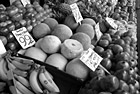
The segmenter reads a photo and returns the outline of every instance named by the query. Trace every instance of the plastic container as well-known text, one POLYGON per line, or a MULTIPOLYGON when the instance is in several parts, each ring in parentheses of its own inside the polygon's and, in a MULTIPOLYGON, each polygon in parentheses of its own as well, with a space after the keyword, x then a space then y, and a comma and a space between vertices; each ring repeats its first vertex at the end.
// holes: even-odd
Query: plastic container
POLYGON ((30 59, 34 60, 36 64, 44 65, 48 71, 52 74, 54 79, 53 79, 55 83, 56 83, 60 90, 60 93, 58 94, 78 94, 78 93, 80 89, 84 84, 84 81, 80 80, 80 79, 70 75, 58 69, 57 68, 50 65, 46 64, 43 62, 30 58, 19 54, 18 56, 21 57, 30 59))

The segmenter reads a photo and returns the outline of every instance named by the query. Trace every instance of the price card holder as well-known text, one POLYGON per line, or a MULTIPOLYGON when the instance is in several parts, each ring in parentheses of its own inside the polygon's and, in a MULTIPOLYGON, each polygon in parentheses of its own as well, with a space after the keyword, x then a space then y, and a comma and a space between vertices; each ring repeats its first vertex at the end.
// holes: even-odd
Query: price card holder
POLYGON ((95 31, 97 39, 97 41, 100 39, 103 34, 102 33, 100 30, 99 24, 98 22, 95 26, 95 31))
POLYGON ((79 9, 76 3, 74 3, 70 5, 72 12, 76 21, 76 22, 81 24, 81 22, 83 19, 83 18, 79 9))
POLYGON ((4 54, 5 52, 6 54, 6 49, 1 39, 0 40, 0 55, 4 54))
POLYGON ((30 2, 30 0, 21 0, 22 3, 24 7, 28 4, 32 4, 30 2))
POLYGON ((23 49, 25 49, 34 45, 35 44, 35 40, 33 38, 29 33, 25 27, 23 27, 14 31, 12 31, 13 34, 23 49))
POLYGON ((12 70, 9 70, 7 73, 8 81, 8 85, 10 90, 12 94, 18 94, 16 90, 16 88, 15 84, 16 86, 15 81, 12 70))
POLYGON ((107 17, 105 18, 107 19, 105 19, 110 26, 114 29, 118 29, 118 25, 114 22, 114 19, 107 17))
POLYGON ((95 71, 98 66, 99 66, 101 61, 102 61, 103 58, 96 53, 95 51, 90 48, 88 50, 83 52, 81 55, 80 60, 86 65, 93 71, 95 71))

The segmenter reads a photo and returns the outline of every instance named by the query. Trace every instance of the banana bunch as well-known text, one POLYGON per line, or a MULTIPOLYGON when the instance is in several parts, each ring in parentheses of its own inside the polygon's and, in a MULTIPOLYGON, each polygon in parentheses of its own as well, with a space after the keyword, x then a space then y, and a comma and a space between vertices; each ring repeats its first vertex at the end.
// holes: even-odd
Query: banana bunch
POLYGON ((53 93, 54 94, 58 94, 60 91, 58 87, 53 80, 53 76, 46 70, 44 66, 39 66, 41 67, 36 68, 30 73, 29 80, 30 85, 33 91, 37 94, 41 94, 46 93, 44 94, 49 94, 53 93))
POLYGON ((0 80, 5 81, 9 80, 8 79, 7 74, 8 69, 7 68, 7 64, 4 58, 0 58, 0 80))
POLYGON ((26 77, 28 76, 29 72, 32 68, 33 64, 34 66, 34 61, 32 60, 19 57, 14 56, 16 57, 12 56, 8 58, 6 58, 7 63, 7 67, 8 69, 13 71, 13 74, 15 74, 19 76, 26 77))

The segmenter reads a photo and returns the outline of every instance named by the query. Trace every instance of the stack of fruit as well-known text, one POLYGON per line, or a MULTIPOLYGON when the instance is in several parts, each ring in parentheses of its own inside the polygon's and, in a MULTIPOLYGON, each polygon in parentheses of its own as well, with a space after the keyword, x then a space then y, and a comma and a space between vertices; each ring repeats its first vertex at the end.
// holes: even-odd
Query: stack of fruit
POLYGON ((6 7, 2 5, 0 5, 0 38, 3 42, 3 43, 7 49, 14 50, 12 51, 19 49, 20 47, 13 34, 12 35, 12 31, 18 29, 22 27, 26 27, 29 32, 31 31, 34 26, 36 26, 36 24, 38 24, 48 17, 52 17, 53 15, 52 10, 47 6, 49 5, 40 6, 38 2, 34 2, 33 4, 28 4, 24 7, 21 2, 17 0, 17 1, 14 2, 11 6, 7 7, 6 7))
MULTIPOLYGON (((104 70, 102 68, 98 68, 95 72, 91 71, 90 72, 91 80, 86 84, 84 88, 80 90, 79 94, 93 94, 91 93, 98 94, 140 94, 140 84, 139 86, 140 81, 140 77, 138 73, 138 65, 137 58, 138 60, 137 44, 137 40, 134 38, 133 33, 134 33, 136 28, 135 27, 131 28, 133 27, 125 29, 117 30, 115 30, 111 28, 105 29, 107 30, 102 32, 104 32, 102 36, 98 42, 94 49, 99 55, 103 57, 103 59, 100 64, 110 72, 110 74, 106 74, 104 70)), ((104 26, 105 26, 107 27, 108 26, 104 24, 104 26)))
MULTIPOLYGON (((137 59, 138 59, 136 31, 136 25, 133 20, 125 19, 129 16, 123 14, 122 11, 128 12, 129 10, 127 8, 125 0, 118 1, 116 0, 89 0, 85 1, 69 0, 52 0, 46 2, 43 7, 39 5, 39 3, 35 2, 32 4, 28 4, 24 7, 21 2, 17 1, 7 8, 0 4, 0 38, 7 49, 12 51, 19 50, 18 52, 24 56, 32 58, 40 61, 45 64, 50 65, 57 68, 61 71, 73 76, 83 81, 88 81, 79 92, 79 94, 140 94, 140 87, 139 85, 140 81, 140 77, 138 74, 138 64, 137 59), (91 71, 79 58, 82 52, 90 48, 97 52, 103 59, 100 64, 107 70, 109 74, 106 74, 104 68, 98 67, 95 71, 91 71), (12 33, 12 31, 20 28, 25 26, 36 42, 35 45, 24 50, 22 49, 17 49, 19 45, 12 33), (79 7, 82 14, 84 18, 80 24, 76 22, 72 13, 69 5, 76 2, 79 7), (114 22, 119 28, 115 28, 105 19, 106 15, 112 17, 114 22), (103 34, 97 41, 98 34, 99 32, 103 34), (99 25, 99 31, 95 30, 97 25, 99 25), (121 13, 118 17, 115 13, 121 13), (120 3, 115 7, 116 3, 116 2, 120 3), (93 21, 92 17, 96 17, 93 21), (121 4, 120 2, 125 2, 125 3, 121 4), (116 12, 114 13, 114 7, 116 12), (96 23, 99 22, 99 24, 96 23)), ((6 55, 6 57, 0 59, 1 68, 0 69, 0 80, 7 82, 8 78, 7 75, 7 71, 12 70, 13 72, 14 83, 17 91, 20 94, 25 93, 36 94, 40 93, 51 94, 62 92, 53 80, 53 75, 49 73, 45 67, 41 65, 35 63, 33 60, 6 55)), ((14 89, 11 87, 9 87, 10 91, 14 94, 14 89)), ((2 81, 2 87, 7 86, 2 81)))
POLYGON ((128 21, 132 21, 136 22, 136 15, 135 4, 135 0, 120 0, 117 4, 114 10, 114 13, 110 16, 113 18, 117 20, 121 20, 122 19, 128 21))

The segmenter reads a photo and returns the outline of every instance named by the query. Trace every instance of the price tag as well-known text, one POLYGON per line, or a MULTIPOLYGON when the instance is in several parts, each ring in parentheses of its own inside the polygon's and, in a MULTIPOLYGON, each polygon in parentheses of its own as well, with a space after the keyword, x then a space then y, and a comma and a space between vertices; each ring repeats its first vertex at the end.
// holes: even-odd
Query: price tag
POLYGON ((30 0, 21 0, 22 3, 24 7, 28 4, 30 4, 30 0))
POLYGON ((1 39, 0 40, 0 55, 4 54, 5 52, 6 54, 6 49, 1 39))
POLYGON ((19 43, 22 47, 24 49, 25 49, 34 45, 35 43, 35 41, 29 33, 25 27, 23 27, 14 31, 12 31, 12 32, 19 43))
POLYGON ((116 29, 118 29, 118 25, 114 22, 114 19, 107 17, 106 18, 107 23, 113 28, 116 29))
POLYGON ((77 23, 82 23, 80 22, 84 19, 83 18, 78 7, 76 3, 74 3, 70 5, 72 12, 77 23))
POLYGON ((95 26, 95 31, 97 39, 97 41, 100 39, 103 34, 102 33, 100 30, 99 24, 98 22, 95 26))
POLYGON ((83 52, 81 55, 80 60, 86 65, 93 71, 95 71, 98 66, 99 66, 101 61, 102 61, 103 58, 96 53, 95 51, 90 48, 88 50, 83 52))

